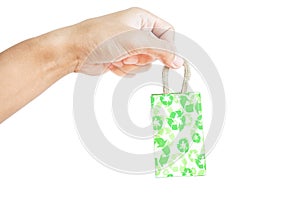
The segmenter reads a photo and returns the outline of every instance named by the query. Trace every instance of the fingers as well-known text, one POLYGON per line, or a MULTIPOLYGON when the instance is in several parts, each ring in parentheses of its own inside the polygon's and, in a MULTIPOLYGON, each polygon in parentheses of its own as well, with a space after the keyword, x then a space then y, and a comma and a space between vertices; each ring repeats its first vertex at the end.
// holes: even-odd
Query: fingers
POLYGON ((134 65, 122 65, 124 66, 120 68, 113 65, 110 65, 109 68, 112 72, 119 76, 124 76, 131 77, 135 76, 136 73, 139 73, 147 71, 151 68, 151 64, 147 64, 147 65, 140 66, 134 65))
POLYGON ((178 56, 177 56, 172 52, 166 51, 168 50, 154 49, 143 49, 139 50, 141 51, 146 55, 150 56, 151 58, 155 58, 152 62, 157 59, 159 60, 167 66, 173 68, 177 69, 178 68, 182 66, 184 62, 184 60, 178 56))
POLYGON ((101 61, 103 63, 113 63, 113 65, 117 67, 121 67, 124 63, 119 62, 124 60, 125 64, 138 64, 139 61, 141 65, 147 64, 154 60, 158 59, 162 62, 169 67, 177 68, 181 66, 184 60, 175 57, 175 48, 174 43, 163 40, 157 38, 152 32, 140 30, 133 30, 115 36, 110 40, 108 40, 97 47, 94 51, 93 55, 95 54, 94 58, 101 61), (146 56, 132 57, 135 55, 144 55, 146 56), (118 60, 115 59, 118 58, 118 60))
POLYGON ((173 26, 167 22, 158 17, 154 16, 154 24, 152 28, 152 33, 158 37, 160 39, 170 42, 174 43, 174 37, 175 35, 173 26))
POLYGON ((137 13, 141 18, 141 23, 138 25, 141 27, 136 27, 134 28, 145 30, 150 29, 150 30, 156 37, 169 42, 173 42, 174 40, 174 27, 170 24, 164 20, 146 10, 139 8, 134 7, 134 8, 129 9, 129 12, 137 13))
POLYGON ((175 51, 175 47, 173 46, 172 46, 174 42, 175 31, 173 26, 164 20, 146 10, 136 8, 134 8, 139 10, 145 14, 143 14, 139 15, 142 17, 142 21, 141 28, 143 30, 151 29, 151 31, 156 37, 161 39, 157 42, 161 44, 155 45, 162 48, 168 51, 163 51, 157 50, 160 48, 153 50, 146 49, 146 53, 153 55, 162 62, 169 67, 176 68, 178 68, 183 65, 184 61, 183 59, 179 57, 174 55, 174 53, 170 53, 175 51), (172 50, 169 53, 168 50, 172 50))
POLYGON ((121 61, 117 61, 119 62, 115 62, 111 64, 114 65, 114 66, 119 68, 123 67, 123 62, 121 61))
POLYGON ((138 61, 137 65, 141 65, 143 66, 151 63, 155 61, 156 59, 154 56, 146 54, 142 54, 138 55, 138 57, 139 61, 138 61))
POLYGON ((169 67, 177 69, 183 65, 184 61, 183 59, 177 56, 170 52, 164 50, 154 49, 140 49, 141 54, 136 55, 132 55, 126 58, 125 58, 121 61, 113 62, 112 65, 118 68, 122 68, 127 65, 132 66, 130 65, 137 66, 143 66, 151 63, 155 61, 155 60, 159 60, 163 63, 169 67))
POLYGON ((116 67, 121 68, 126 65, 130 65, 143 66, 151 63, 155 61, 156 59, 153 55, 141 54, 137 54, 139 55, 134 55, 127 57, 120 61, 114 62, 111 64, 116 67))
POLYGON ((126 64, 131 65, 138 64, 139 60, 139 59, 138 55, 135 55, 128 57, 122 60, 123 64, 126 64))
POLYGON ((146 31, 140 31, 139 34, 136 34, 136 41, 134 45, 133 43, 130 47, 132 51, 128 51, 128 52, 132 52, 134 54, 142 54, 149 55, 159 60, 165 64, 167 66, 173 68, 178 68, 182 66, 184 61, 181 57, 175 56, 176 49, 173 42, 166 41, 161 39, 159 39, 151 33, 150 33, 146 31))
POLYGON ((122 76, 133 77, 134 75, 135 74, 131 74, 124 71, 122 69, 112 65, 110 65, 109 69, 114 73, 119 76, 122 76))
POLYGON ((145 54, 139 54, 137 55, 133 55, 127 58, 123 59, 123 64, 132 65, 137 65, 141 66, 146 65, 155 61, 156 60, 154 56, 145 54))
POLYGON ((141 60, 144 60, 144 64, 148 63, 157 59, 159 60, 169 67, 176 68, 178 68, 183 65, 184 60, 177 56, 175 56, 175 52, 176 52, 174 44, 171 42, 159 39, 150 32, 148 31, 133 31, 125 35, 133 37, 136 39, 129 44, 125 42, 128 42, 123 40, 118 40, 124 44, 126 44, 122 47, 127 51, 127 57, 129 53, 129 55, 146 55, 142 57, 140 56, 140 62, 142 62, 141 60))

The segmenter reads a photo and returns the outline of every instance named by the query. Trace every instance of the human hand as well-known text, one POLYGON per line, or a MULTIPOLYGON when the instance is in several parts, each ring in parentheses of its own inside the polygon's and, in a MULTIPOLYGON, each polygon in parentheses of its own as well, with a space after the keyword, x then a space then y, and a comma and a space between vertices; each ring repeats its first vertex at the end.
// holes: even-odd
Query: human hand
POLYGON ((74 72, 79 72, 91 75, 98 75, 110 70, 114 73, 121 76, 132 74, 141 69, 145 70, 149 64, 158 59, 166 65, 170 67, 178 68, 184 63, 181 58, 174 56, 174 46, 173 42, 174 34, 174 30, 171 25, 154 15, 140 8, 131 8, 126 10, 96 18, 87 20, 71 26, 61 28, 33 38, 23 41, 0 53, 0 87, 2 88, 0 94, 0 123, 6 119, 29 102, 40 94, 58 80, 68 74, 74 72))
POLYGON ((150 63, 156 60, 159 60, 169 67, 178 68, 183 64, 183 60, 174 55, 175 48, 173 43, 174 37, 174 29, 170 24, 145 10, 138 8, 131 8, 126 10, 87 20, 73 26, 72 36, 77 54, 78 63, 74 71, 92 75, 98 75, 110 70, 114 73, 121 76, 133 74, 138 71, 142 71, 148 68, 150 63))

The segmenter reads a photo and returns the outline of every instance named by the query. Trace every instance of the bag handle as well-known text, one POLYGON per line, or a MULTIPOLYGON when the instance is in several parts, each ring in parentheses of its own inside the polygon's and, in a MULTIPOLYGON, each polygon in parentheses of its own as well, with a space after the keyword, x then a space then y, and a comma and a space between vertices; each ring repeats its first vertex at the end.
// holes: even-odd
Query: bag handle
MULTIPOLYGON (((190 68, 186 60, 183 65, 184 67, 184 79, 182 85, 181 93, 186 93, 189 79, 190 79, 191 74, 190 72, 190 68)), ((168 81, 168 77, 169 67, 165 66, 164 66, 162 74, 163 88, 163 93, 165 94, 169 93, 168 81)))

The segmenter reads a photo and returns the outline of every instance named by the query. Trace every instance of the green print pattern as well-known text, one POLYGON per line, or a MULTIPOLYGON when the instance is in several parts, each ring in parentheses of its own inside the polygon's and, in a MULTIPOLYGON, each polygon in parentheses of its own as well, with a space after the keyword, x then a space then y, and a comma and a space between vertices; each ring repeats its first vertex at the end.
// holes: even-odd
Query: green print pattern
POLYGON ((155 163, 155 173, 156 177, 190 176, 200 176, 205 175, 206 170, 206 166, 204 146, 204 139, 202 119, 201 97, 199 93, 172 93, 170 94, 157 94, 151 95, 152 118, 152 122, 154 133, 155 163))

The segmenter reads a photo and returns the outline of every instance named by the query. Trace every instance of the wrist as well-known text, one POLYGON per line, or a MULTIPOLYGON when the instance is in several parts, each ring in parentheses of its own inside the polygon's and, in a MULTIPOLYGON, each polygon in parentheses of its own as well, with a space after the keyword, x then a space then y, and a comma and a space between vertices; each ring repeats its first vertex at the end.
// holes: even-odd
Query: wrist
POLYGON ((65 28, 59 29, 45 34, 38 37, 34 38, 37 48, 37 54, 40 58, 42 63, 46 63, 45 67, 50 69, 59 73, 63 76, 68 74, 74 72, 78 65, 79 61, 79 55, 78 50, 75 45, 72 36, 72 31, 70 26, 65 28))

